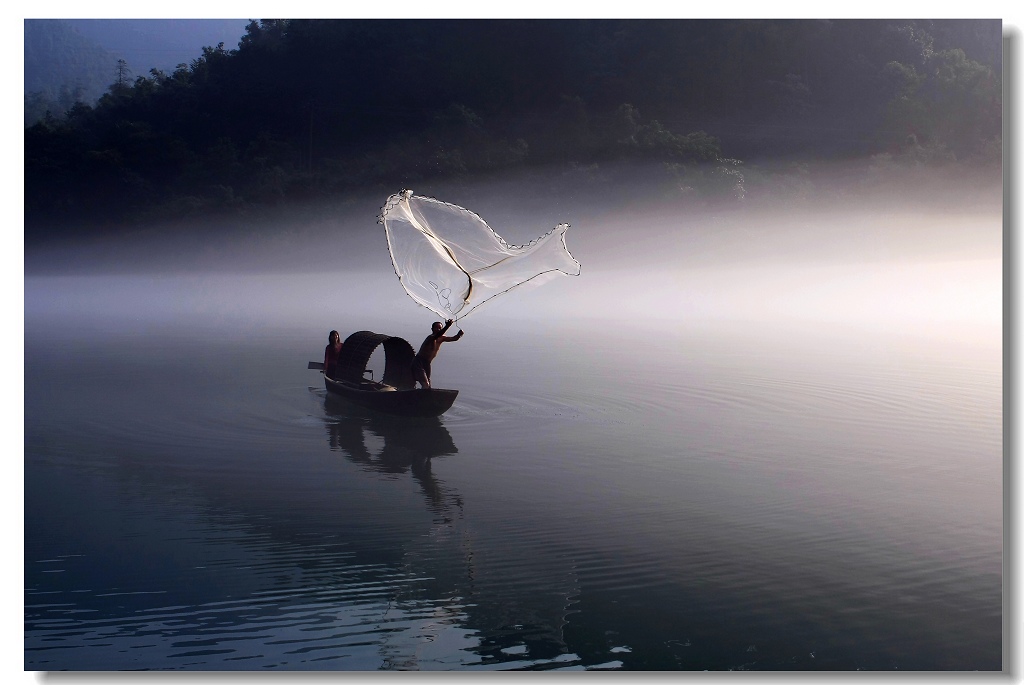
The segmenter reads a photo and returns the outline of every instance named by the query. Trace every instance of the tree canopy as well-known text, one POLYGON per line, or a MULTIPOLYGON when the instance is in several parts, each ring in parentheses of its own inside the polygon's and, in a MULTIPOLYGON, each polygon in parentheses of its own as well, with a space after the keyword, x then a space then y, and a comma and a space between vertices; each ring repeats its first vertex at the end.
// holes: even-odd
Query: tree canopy
POLYGON ((704 189, 734 192, 739 162, 777 157, 829 159, 879 154, 933 163, 998 162, 1001 145, 1001 26, 999 21, 775 20, 263 20, 251 22, 237 47, 212 46, 170 73, 154 70, 128 79, 111 64, 114 81, 94 105, 76 101, 25 130, 26 235, 204 211, 227 211, 328 197, 379 183, 390 189, 430 176, 480 174, 533 166, 592 165, 623 159, 657 161, 670 173, 705 180, 704 189))

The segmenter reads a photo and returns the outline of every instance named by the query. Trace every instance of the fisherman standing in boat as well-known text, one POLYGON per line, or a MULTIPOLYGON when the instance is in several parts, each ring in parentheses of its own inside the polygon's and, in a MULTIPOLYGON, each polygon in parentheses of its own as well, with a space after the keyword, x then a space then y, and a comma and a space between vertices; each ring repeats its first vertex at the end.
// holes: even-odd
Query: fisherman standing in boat
POLYGON ((323 366, 323 374, 329 378, 334 378, 337 365, 342 348, 339 331, 333 330, 329 334, 329 342, 325 349, 325 354, 323 366))
POLYGON ((448 319, 442 328, 441 322, 433 322, 432 327, 432 333, 426 337, 412 363, 412 370, 414 381, 418 381, 424 389, 430 389, 431 363, 436 356, 442 343, 446 342, 457 341, 463 336, 464 331, 460 330, 458 334, 453 337, 443 336, 452 325, 454 320, 448 319))

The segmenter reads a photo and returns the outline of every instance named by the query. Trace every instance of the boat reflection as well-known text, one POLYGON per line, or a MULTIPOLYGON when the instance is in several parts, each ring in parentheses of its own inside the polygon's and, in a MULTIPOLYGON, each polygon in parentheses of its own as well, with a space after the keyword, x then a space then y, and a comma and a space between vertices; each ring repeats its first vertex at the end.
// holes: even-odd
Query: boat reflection
MULTIPOLYGON (((411 473, 422 489, 435 522, 431 533, 402 542, 403 563, 428 579, 432 597, 447 597, 446 603, 432 605, 431 626, 451 625, 478 637, 462 647, 479 668, 541 670, 570 667, 581 659, 566 644, 564 632, 572 605, 580 594, 579 580, 570 559, 566 558, 558 541, 541 542, 542 548, 555 547, 539 555, 529 544, 505 539, 496 545, 495 533, 483 522, 466 519, 462 496, 433 476, 430 463, 435 459, 458 454, 458 448, 439 418, 395 417, 367 412, 329 393, 324 404, 330 448, 370 471, 385 474, 411 473), (537 590, 526 598, 515 591, 526 582, 537 590)), ((380 647, 385 669, 419 669, 422 661, 429 660, 420 647, 393 641, 380 647)), ((397 591, 392 599, 396 606, 406 606, 424 590, 419 587, 397 591)))
POLYGON ((449 521, 455 510, 461 511, 463 503, 460 495, 449 492, 434 476, 431 470, 431 459, 457 454, 458 450, 450 434, 438 417, 399 417, 363 411, 347 402, 328 394, 324 405, 328 438, 330 449, 341 453, 367 470, 385 474, 401 474, 409 472, 421 487, 431 512, 449 521))
MULTIPOLYGON (((329 393, 324 399, 325 421, 330 448, 368 471, 391 477, 409 472, 423 491, 434 520, 430 534, 410 536, 390 544, 402 552, 402 567, 419 579, 417 585, 396 585, 390 600, 395 607, 417 607, 427 600, 431 610, 429 633, 437 632, 442 625, 452 628, 447 640, 460 644, 455 653, 447 653, 440 662, 462 663, 485 669, 516 669, 541 670, 578 666, 582 658, 568 646, 564 632, 581 589, 572 560, 562 549, 564 542, 541 531, 500 531, 490 522, 471 518, 464 507, 462 496, 432 473, 432 460, 459 453, 452 436, 439 417, 423 418, 400 417, 369 412, 329 393), (516 590, 525 585, 535 589, 526 597, 516 590)), ((381 644, 382 670, 422 668, 434 659, 421 643, 391 639, 381 644)))

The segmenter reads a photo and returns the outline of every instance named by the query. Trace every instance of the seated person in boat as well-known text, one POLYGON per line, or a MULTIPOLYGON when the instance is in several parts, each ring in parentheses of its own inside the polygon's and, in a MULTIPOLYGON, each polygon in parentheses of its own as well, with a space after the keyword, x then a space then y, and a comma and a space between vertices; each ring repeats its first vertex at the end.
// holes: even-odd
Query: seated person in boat
POLYGON ((325 349, 324 366, 323 373, 330 378, 335 378, 336 369, 342 348, 342 344, 339 333, 333 329, 329 334, 329 342, 325 349))
POLYGON ((444 335, 454 322, 450 318, 442 328, 441 322, 433 322, 432 327, 432 333, 426 337, 412 363, 412 371, 414 380, 420 383, 423 388, 430 389, 431 362, 435 358, 442 343, 459 340, 465 334, 461 329, 455 337, 448 337, 444 335))

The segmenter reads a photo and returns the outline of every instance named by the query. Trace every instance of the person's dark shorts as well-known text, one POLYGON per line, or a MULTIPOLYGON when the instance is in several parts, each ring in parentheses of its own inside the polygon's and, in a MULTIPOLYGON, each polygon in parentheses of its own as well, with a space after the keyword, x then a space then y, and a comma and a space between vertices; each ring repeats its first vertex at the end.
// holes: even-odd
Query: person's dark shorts
POLYGON ((425 361, 418 357, 414 357, 412 364, 412 370, 414 378, 417 378, 420 370, 424 373, 427 379, 429 380, 431 376, 431 364, 429 361, 425 361))

